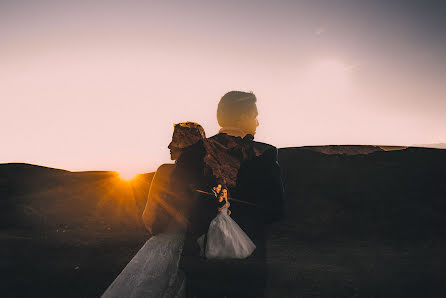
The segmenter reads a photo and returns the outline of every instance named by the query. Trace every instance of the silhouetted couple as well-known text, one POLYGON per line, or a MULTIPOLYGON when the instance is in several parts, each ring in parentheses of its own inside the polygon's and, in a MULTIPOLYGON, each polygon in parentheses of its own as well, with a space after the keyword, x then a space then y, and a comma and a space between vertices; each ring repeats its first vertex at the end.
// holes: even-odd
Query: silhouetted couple
POLYGON ((172 141, 169 145, 172 160, 176 160, 175 165, 163 165, 159 167, 153 179, 143 217, 147 229, 153 234, 183 230, 187 232, 180 267, 186 273, 186 290, 189 297, 263 297, 266 280, 266 255, 265 226, 282 216, 283 188, 277 156, 277 148, 267 144, 253 141, 258 124, 257 117, 256 96, 252 93, 232 91, 222 96, 217 109, 217 120, 221 127, 220 133, 207 139, 203 129, 199 124, 191 122, 175 124, 172 141))

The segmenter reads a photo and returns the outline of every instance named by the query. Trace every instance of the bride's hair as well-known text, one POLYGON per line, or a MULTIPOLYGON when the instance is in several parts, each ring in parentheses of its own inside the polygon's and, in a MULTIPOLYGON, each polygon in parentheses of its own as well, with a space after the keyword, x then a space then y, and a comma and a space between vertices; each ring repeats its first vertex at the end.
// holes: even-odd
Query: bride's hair
POLYGON ((206 137, 205 132, 202 126, 196 122, 192 122, 188 121, 189 122, 181 122, 174 125, 174 131, 172 139, 172 146, 179 148, 185 148, 196 143, 201 139, 205 139, 206 137))
POLYGON ((250 112, 254 109, 256 101, 256 96, 251 92, 231 91, 227 93, 220 99, 217 110, 217 121, 221 127, 226 127, 235 126, 237 122, 241 117, 242 115, 250 112))

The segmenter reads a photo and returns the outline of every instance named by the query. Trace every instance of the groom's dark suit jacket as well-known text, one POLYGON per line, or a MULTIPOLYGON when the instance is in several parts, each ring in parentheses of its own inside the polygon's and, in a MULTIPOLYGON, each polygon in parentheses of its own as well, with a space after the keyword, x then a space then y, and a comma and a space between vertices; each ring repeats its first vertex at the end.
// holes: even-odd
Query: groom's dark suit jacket
MULTIPOLYGON (((236 183, 229 186, 229 195, 234 198, 252 203, 256 206, 230 201, 231 205, 232 217, 255 243, 256 249, 251 257, 240 260, 206 260, 197 257, 184 255, 179 266, 186 272, 188 297, 263 297, 266 280, 266 249, 265 228, 268 223, 281 218, 283 205, 283 187, 280 168, 277 157, 278 153, 277 148, 271 145, 254 141, 248 137, 242 138, 220 133, 207 139, 217 147, 228 148, 231 154, 241 160, 236 175, 236 183), (240 154, 246 149, 253 154, 240 154)), ((216 200, 199 196, 193 189, 200 189, 208 191, 214 186, 222 181, 211 174, 203 165, 209 149, 201 140, 183 152, 177 162, 172 175, 179 192, 190 201, 190 208, 187 212, 190 220, 189 237, 194 241, 200 235, 207 232, 210 221, 215 217, 218 206, 216 200)))
MULTIPOLYGON (((232 217, 250 237, 256 238, 257 230, 262 230, 264 225, 282 217, 283 197, 283 187, 280 168, 277 158, 278 152, 277 148, 271 145, 254 141, 248 137, 235 137, 224 133, 220 133, 206 140, 215 144, 214 148, 228 148, 231 155, 239 161, 239 168, 236 174, 235 185, 231 182, 228 188, 230 197, 257 205, 256 206, 230 201, 231 205, 232 217), (238 149, 244 145, 244 150, 252 152, 243 156, 238 149)), ((197 233, 205 233, 210 222, 215 215, 218 206, 216 201, 199 194, 193 190, 198 189, 210 192, 212 187, 223 182, 206 168, 204 161, 207 155, 214 153, 200 141, 183 152, 177 162, 172 174, 172 180, 177 192, 182 194, 182 198, 187 199, 191 201, 189 213, 192 229, 197 229, 197 233)))

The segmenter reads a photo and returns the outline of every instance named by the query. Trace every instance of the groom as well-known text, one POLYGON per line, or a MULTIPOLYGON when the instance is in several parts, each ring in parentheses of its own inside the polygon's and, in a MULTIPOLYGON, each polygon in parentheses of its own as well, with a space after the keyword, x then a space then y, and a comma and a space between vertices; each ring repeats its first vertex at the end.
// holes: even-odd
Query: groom
POLYGON ((229 194, 240 199, 257 205, 257 207, 253 207, 249 205, 233 203, 231 205, 233 219, 241 226, 250 237, 263 237, 264 225, 282 217, 283 184, 282 184, 280 167, 277 159, 278 153, 277 148, 269 144, 253 141, 256 130, 259 125, 257 118, 258 114, 256 103, 256 96, 252 93, 237 91, 230 91, 223 96, 218 104, 217 113, 217 120, 221 128, 218 134, 210 138, 222 143, 226 143, 231 139, 243 138, 251 140, 255 153, 256 157, 251 160, 244 161, 240 166, 235 187, 229 189, 229 194))
MULTIPOLYGON (((255 153, 255 157, 241 162, 237 177, 236 185, 228 187, 229 195, 252 204, 242 204, 235 201, 231 202, 231 216, 251 239, 257 247, 252 256, 242 260, 205 260, 190 256, 184 256, 180 265, 186 274, 189 295, 200 297, 214 297, 220 295, 230 297, 263 297, 266 280, 266 248, 265 229, 267 225, 273 221, 281 218, 282 214, 283 187, 277 157, 278 151, 276 147, 264 143, 253 141, 258 124, 257 115, 256 96, 252 93, 237 91, 230 91, 221 98, 217 110, 217 120, 221 128, 219 133, 209 138, 215 143, 221 144, 223 147, 230 142, 251 142, 255 153)), ((196 212, 205 212, 205 209, 201 209, 196 212)), ((203 226, 198 228, 208 228, 203 226)))

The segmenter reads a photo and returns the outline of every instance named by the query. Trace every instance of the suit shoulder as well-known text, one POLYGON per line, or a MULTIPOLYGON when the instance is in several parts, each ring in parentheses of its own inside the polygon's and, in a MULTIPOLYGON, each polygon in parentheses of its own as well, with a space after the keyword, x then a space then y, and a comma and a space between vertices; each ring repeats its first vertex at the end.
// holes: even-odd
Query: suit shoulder
POLYGON ((266 143, 261 142, 253 141, 255 152, 256 150, 257 155, 270 154, 275 156, 276 158, 278 152, 277 147, 274 146, 266 143))
POLYGON ((253 141, 255 147, 261 149, 265 150, 263 151, 270 149, 276 149, 276 150, 278 149, 274 146, 270 144, 256 141, 253 141))

